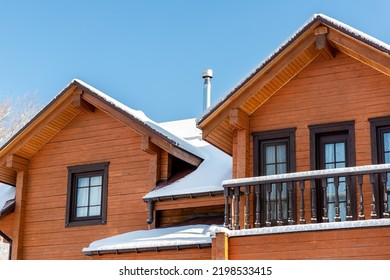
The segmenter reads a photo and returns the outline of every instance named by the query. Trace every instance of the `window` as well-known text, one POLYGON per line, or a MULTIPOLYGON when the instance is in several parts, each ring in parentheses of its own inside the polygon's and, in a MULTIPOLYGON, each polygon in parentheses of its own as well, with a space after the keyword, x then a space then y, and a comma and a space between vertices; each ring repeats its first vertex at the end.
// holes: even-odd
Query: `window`
POLYGON ((95 164, 68 167, 68 190, 67 201, 66 222, 66 226, 90 225, 99 224, 106 224, 107 195, 108 171, 109 162, 95 164))
MULTIPOLYGON (((344 122, 342 123, 334 123, 330 124, 309 126, 310 132, 311 170, 320 169, 328 169, 348 167, 355 165, 354 127, 354 122, 344 122)), ((340 177, 336 178, 327 178, 325 189, 321 182, 317 182, 317 216, 320 221, 343 221, 347 220, 347 216, 355 215, 355 213, 347 213, 347 177, 340 177), (337 190, 339 206, 336 205, 336 190, 337 190), (335 179, 338 179, 338 184, 336 184, 335 179)), ((354 182, 350 182, 351 204, 355 206, 355 191, 354 182)), ((352 207, 354 210, 356 207, 352 207)))
MULTIPOLYGON (((390 163, 390 117, 381 117, 377 118, 369 119, 371 126, 371 141, 372 163, 375 164, 390 163)), ((375 194, 377 203, 376 209, 380 209, 380 213, 387 212, 383 210, 390 211, 390 173, 387 173, 387 179, 386 186, 381 186, 383 185, 379 183, 380 187, 375 189, 377 190, 375 194), (385 194, 387 197, 387 209, 384 209, 385 207, 383 202, 385 201, 385 194)))
MULTIPOLYGON (((264 175, 271 175, 287 173, 295 171, 295 128, 291 129, 287 129, 274 131, 254 133, 254 170, 255 176, 264 175)), ((290 206, 295 214, 295 189, 293 189, 293 205, 289 205, 287 185, 284 183, 279 186, 276 184, 271 184, 268 192, 264 185, 261 189, 261 211, 262 215, 261 220, 262 225, 265 225, 267 212, 271 218, 269 219, 272 225, 276 225, 278 212, 282 213, 282 220, 287 224, 288 212, 290 206), (278 195, 278 187, 281 187, 281 195, 278 195), (268 209, 272 210, 268 213, 268 209)))

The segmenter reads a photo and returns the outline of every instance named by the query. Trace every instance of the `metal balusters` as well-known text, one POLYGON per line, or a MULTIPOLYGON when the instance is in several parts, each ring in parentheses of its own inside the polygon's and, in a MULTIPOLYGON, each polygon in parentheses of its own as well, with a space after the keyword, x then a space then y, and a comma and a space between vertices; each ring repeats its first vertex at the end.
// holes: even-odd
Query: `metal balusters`
POLYGON ((250 186, 245 186, 245 225, 245 229, 249 229, 250 227, 250 217, 249 200, 250 190, 250 186))
POLYGON ((311 189, 311 223, 317 223, 317 211, 316 194, 316 184, 314 179, 312 179, 311 181, 310 179, 311 189))
POLYGON ((372 190, 371 195, 371 212, 370 214, 372 219, 374 219, 378 218, 377 216, 376 209, 375 188, 375 174, 370 174, 370 182, 372 190))
POLYGON ((288 224, 291 225, 295 224, 295 222, 293 212, 293 184, 295 183, 291 182, 289 182, 287 183, 288 193, 288 224))
POLYGON ((351 178, 352 177, 348 176, 346 178, 346 220, 348 221, 352 221, 353 219, 352 213, 351 198, 351 178))
POLYGON ((235 187, 234 192, 235 207, 234 220, 234 230, 239 230, 240 228, 240 224, 239 220, 240 212, 239 203, 240 205, 240 187, 235 187))
POLYGON ((266 217, 266 226, 269 227, 271 226, 272 211, 271 202, 271 195, 272 189, 271 184, 267 184, 266 186, 267 198, 267 203, 266 208, 267 206, 266 217))
POLYGON ((339 194, 339 177, 335 177, 334 179, 335 197, 335 221, 337 222, 341 221, 340 212, 339 194))
POLYGON ((325 222, 329 222, 328 211, 328 207, 327 190, 327 180, 326 178, 322 178, 321 181, 321 185, 323 192, 323 208, 322 221, 325 222))
POLYGON ((389 218, 390 216, 388 210, 388 204, 387 189, 386 191, 387 185, 387 173, 381 173, 381 179, 383 191, 383 217, 385 218, 389 218))
POLYGON ((359 208, 358 219, 360 220, 364 220, 365 218, 364 211, 364 207, 363 190, 362 188, 363 184, 363 175, 359 175, 357 176, 359 188, 359 208))
POLYGON ((300 193, 300 224, 306 224, 305 215, 304 195, 305 183, 305 182, 306 181, 303 180, 299 181, 300 193))
POLYGON ((261 226, 260 221, 261 221, 260 204, 260 185, 256 185, 255 188, 255 222, 255 228, 259 228, 261 226))

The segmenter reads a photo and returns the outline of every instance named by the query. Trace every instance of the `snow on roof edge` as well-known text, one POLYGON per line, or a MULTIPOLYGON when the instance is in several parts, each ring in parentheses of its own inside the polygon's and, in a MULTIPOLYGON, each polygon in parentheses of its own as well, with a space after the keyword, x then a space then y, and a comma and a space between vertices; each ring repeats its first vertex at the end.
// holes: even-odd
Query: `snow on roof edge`
POLYGON ((147 117, 143 111, 139 110, 135 110, 122 103, 118 101, 106 94, 83 81, 78 79, 74 79, 73 81, 92 92, 99 97, 109 104, 129 115, 139 122, 143 125, 149 128, 163 137, 169 140, 173 145, 186 151, 204 160, 204 154, 198 149, 189 143, 184 139, 170 132, 162 127, 156 122, 147 117))
POLYGON ((137 249, 156 248, 172 247, 205 244, 211 244, 211 239, 214 235, 215 230, 220 226, 214 225, 204 225, 179 226, 179 227, 161 228, 148 230, 141 230, 129 232, 94 241, 87 247, 82 249, 83 254, 93 254, 93 252, 98 252, 137 249))

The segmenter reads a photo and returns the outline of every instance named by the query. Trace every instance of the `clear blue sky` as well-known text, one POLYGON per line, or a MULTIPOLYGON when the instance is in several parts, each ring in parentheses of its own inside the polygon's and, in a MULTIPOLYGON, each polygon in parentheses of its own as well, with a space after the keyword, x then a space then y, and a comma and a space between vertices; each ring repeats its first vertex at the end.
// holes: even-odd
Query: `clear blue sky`
POLYGON ((43 106, 62 90, 73 78, 81 79, 132 108, 141 110, 157 122, 196 117, 202 113, 202 69, 212 68, 214 72, 212 83, 212 103, 221 98, 309 19, 315 13, 323 13, 390 44, 390 0, 384 0, 271 0, 235 0, 175 0, 114 1, 92 0, 42 1, 0 0, 0 96, 20 96, 28 92, 36 92, 43 106))

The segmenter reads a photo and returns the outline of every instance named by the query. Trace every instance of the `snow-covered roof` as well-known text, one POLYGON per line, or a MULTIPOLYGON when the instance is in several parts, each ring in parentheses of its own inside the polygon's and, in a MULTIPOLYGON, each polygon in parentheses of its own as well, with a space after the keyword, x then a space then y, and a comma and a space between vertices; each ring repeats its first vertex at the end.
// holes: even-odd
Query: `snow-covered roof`
POLYGON ((178 121, 159 123, 159 126, 176 135, 193 147, 198 150, 204 159, 198 168, 184 177, 162 188, 154 190, 145 195, 144 199, 158 198, 184 195, 188 195, 204 193, 223 192, 222 181, 232 178, 232 161, 231 157, 217 148, 205 141, 201 139, 201 131, 197 128, 195 119, 187 119, 178 121))
POLYGON ((193 225, 191 226, 187 226, 163 228, 148 230, 142 230, 125 233, 92 242, 88 247, 83 249, 82 252, 88 255, 128 251, 128 252, 135 251, 160 250, 175 248, 204 247, 210 246, 212 236, 217 226, 213 225, 193 225))
POLYGON ((203 159, 203 155, 201 150, 195 148, 186 141, 179 137, 165 129, 157 123, 146 116, 142 111, 133 109, 116 100, 104 93, 90 85, 78 79, 74 79, 71 84, 76 83, 87 89, 92 92, 96 95, 115 108, 120 110, 124 112, 145 126, 151 129, 156 132, 161 136, 166 138, 174 145, 198 157, 203 159))
POLYGON ((15 199, 16 191, 15 187, 0 183, 0 216, 10 208, 15 203, 15 199))
POLYGON ((240 88, 249 80, 254 76, 266 66, 283 51, 296 39, 316 22, 319 21, 345 33, 377 49, 385 54, 390 55, 390 45, 371 36, 346 24, 339 21, 323 14, 319 13, 313 15, 308 21, 291 36, 273 52, 253 70, 247 75, 231 90, 212 106, 211 106, 200 115, 197 119, 197 123, 200 123, 204 120, 213 112, 236 92, 240 88))

